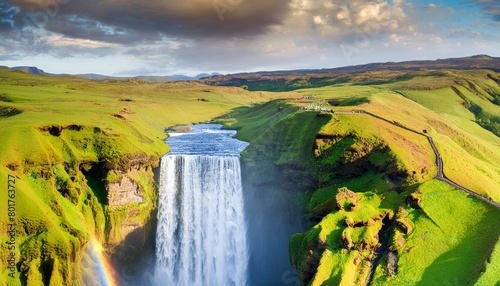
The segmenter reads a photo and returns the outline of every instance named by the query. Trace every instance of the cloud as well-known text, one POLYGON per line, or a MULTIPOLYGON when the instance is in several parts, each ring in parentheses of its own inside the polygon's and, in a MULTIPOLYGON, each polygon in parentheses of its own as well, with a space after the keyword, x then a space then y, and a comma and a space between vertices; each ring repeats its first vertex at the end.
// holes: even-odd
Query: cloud
POLYGON ((8 30, 12 28, 14 24, 14 17, 17 12, 17 9, 6 4, 7 3, 0 2, 0 31, 4 30, 8 30))
POLYGON ((382 0, 370 0, 337 1, 319 0, 315 1, 305 0, 293 0, 292 7, 293 15, 287 19, 285 26, 290 27, 293 32, 300 31, 304 33, 316 33, 325 37, 340 39, 353 34, 368 34, 371 36, 376 36, 380 34, 388 34, 407 26, 408 22, 408 18, 403 9, 403 1, 392 1, 392 3, 382 0))
POLYGON ((473 0, 473 4, 478 4, 484 9, 487 14, 491 16, 494 21, 496 21, 500 22, 500 2, 497 0, 473 0))
POLYGON ((400 32, 410 26, 403 10, 404 1, 364 0, 345 1, 341 0, 200 0, 161 0, 157 1, 121 0, 10 0, 10 5, 16 9, 12 25, 19 31, 28 32, 34 39, 30 46, 32 52, 48 53, 64 57, 78 53, 94 53, 117 52, 121 46, 120 52, 128 56, 135 54, 147 60, 160 58, 185 62, 192 58, 199 58, 195 54, 205 51, 210 46, 208 57, 218 57, 245 51, 249 54, 268 59, 267 54, 281 59, 280 53, 294 54, 289 49, 295 49, 300 55, 305 47, 311 47, 311 40, 318 49, 331 46, 332 42, 344 42, 354 34, 368 35, 374 38, 381 35, 388 35, 396 31, 400 32), (286 47, 282 43, 289 43, 291 47, 286 47), (174 42, 183 49, 175 48, 174 42))
MULTIPOLYGON (((85 37, 94 40, 101 40, 105 36, 109 41, 122 42, 130 42, 129 38, 122 36, 126 34, 139 33, 144 37, 155 37, 161 34, 176 37, 225 37, 248 36, 265 33, 269 26, 280 24, 288 11, 290 0, 194 0, 165 0, 153 1, 131 0, 10 0, 11 5, 19 7, 20 11, 18 19, 32 19, 35 24, 44 20, 43 13, 47 14, 45 29, 71 37, 85 37)), ((26 21, 18 21, 17 25, 25 25, 26 21)))
MULTIPOLYGON (((110 68, 102 73, 139 72, 149 74, 173 73, 177 70, 234 72, 235 71, 328 67, 379 60, 381 55, 392 61, 396 51, 433 51, 439 48, 449 48, 448 42, 452 39, 454 49, 458 40, 466 46, 468 42, 465 38, 479 40, 478 36, 471 37, 473 31, 460 32, 461 24, 456 20, 469 15, 459 9, 464 4, 454 4, 450 7, 440 4, 421 5, 417 0, 159 0, 152 1, 135 0, 0 0, 0 59, 17 59, 47 56, 64 61, 73 62, 82 59, 82 66, 90 62, 99 63, 110 68), (111 65, 122 70, 111 70, 111 65)), ((466 0, 481 8, 493 17, 499 17, 497 0, 466 0)), ((484 22, 481 28, 470 27, 474 30, 489 28, 484 22)))
POLYGON ((375 34, 382 33, 388 34, 407 25, 408 20, 403 9, 404 1, 366 0, 347 1, 343 0, 226 0, 162 0, 156 1, 124 0, 11 0, 9 4, 19 10, 14 20, 19 29, 31 25, 44 28, 48 32, 52 32, 69 37, 128 44, 162 37, 199 39, 204 38, 238 38, 253 37, 277 31, 286 31, 290 33, 316 33, 323 36, 341 36, 355 32, 375 34))
POLYGON ((271 27, 281 25, 290 12, 290 0, 164 0, 152 1, 130 0, 0 0, 0 36, 3 40, 0 45, 6 52, 0 51, 4 56, 17 57, 40 55, 50 55, 61 58, 80 56, 99 56, 120 54, 129 57, 134 56, 147 62, 161 60, 182 61, 173 54, 181 46, 187 49, 194 46, 192 41, 208 43, 217 47, 220 41, 227 39, 248 39, 269 33, 271 27))
POLYGON ((73 47, 87 49, 113 48, 117 48, 121 45, 110 43, 102 42, 86 39, 78 39, 55 35, 45 36, 44 35, 43 39, 46 43, 55 47, 73 47))

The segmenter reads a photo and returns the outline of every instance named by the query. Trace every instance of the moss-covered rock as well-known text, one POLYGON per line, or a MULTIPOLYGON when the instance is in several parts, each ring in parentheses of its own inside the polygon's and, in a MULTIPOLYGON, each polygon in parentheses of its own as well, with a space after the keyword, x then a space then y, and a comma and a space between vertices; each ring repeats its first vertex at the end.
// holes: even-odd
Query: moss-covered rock
MULTIPOLYGON (((111 165, 88 161, 80 162, 74 157, 69 161, 47 165, 26 164, 20 166, 18 170, 27 173, 18 175, 19 191, 15 201, 18 205, 16 234, 18 238, 18 265, 19 279, 9 279, 8 285, 19 285, 20 281, 29 285, 80 285, 82 280, 81 261, 88 241, 92 237, 107 245, 109 253, 114 257, 117 264, 133 264, 132 260, 140 260, 141 255, 151 255, 150 247, 154 233, 153 229, 156 205, 156 197, 152 166, 157 166, 149 156, 133 156, 119 160, 123 166, 131 166, 127 172, 105 169, 111 165), (118 184, 114 182, 109 183, 105 179, 108 172, 121 175, 121 180, 118 184), (124 198, 117 199, 113 194, 113 189, 124 194, 124 198), (142 231, 142 235, 135 234, 136 238, 142 236, 141 239, 130 239, 136 231, 142 231), (133 246, 133 250, 124 246, 127 240, 133 246), (131 200, 130 196, 139 196, 141 200, 131 200), (29 204, 32 208, 20 208, 29 204)), ((61 128, 60 132, 64 133, 67 128, 61 128)), ((1 253, 7 253, 4 248, 1 253)))
POLYGON ((360 201, 360 196, 346 188, 340 188, 338 192, 335 198, 335 199, 337 203, 337 207, 339 210, 343 210, 349 212, 357 210, 359 201, 360 201))
POLYGON ((420 206, 422 198, 422 195, 419 189, 416 189, 414 192, 409 195, 408 196, 406 200, 407 204, 413 208, 414 209, 421 209, 421 206, 420 206))

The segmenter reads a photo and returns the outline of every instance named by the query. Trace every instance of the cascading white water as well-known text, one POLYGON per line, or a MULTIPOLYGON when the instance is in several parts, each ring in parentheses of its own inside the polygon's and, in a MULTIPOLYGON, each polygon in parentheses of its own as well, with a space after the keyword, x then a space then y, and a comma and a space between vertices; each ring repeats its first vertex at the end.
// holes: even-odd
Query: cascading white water
MULTIPOLYGON (((156 245, 156 280, 162 285, 245 285, 247 279, 248 253, 239 157, 235 156, 235 152, 227 152, 229 155, 211 155, 216 148, 207 148, 207 140, 193 142, 203 142, 204 151, 186 155, 174 155, 178 153, 187 153, 183 151, 162 157, 160 178, 158 223, 156 245), (199 155, 205 153, 209 155, 199 155)), ((222 131, 217 135, 230 136, 235 134, 222 131)), ((236 150, 241 150, 241 143, 236 150)), ((187 148, 184 143, 181 148, 187 148)))

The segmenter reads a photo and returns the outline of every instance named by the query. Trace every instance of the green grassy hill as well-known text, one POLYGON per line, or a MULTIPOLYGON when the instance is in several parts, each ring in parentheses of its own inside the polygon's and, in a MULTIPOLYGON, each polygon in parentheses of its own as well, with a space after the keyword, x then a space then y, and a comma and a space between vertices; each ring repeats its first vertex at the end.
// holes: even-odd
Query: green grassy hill
MULTIPOLYGON (((486 69, 496 72, 500 71, 499 66, 500 58, 482 55, 460 58, 441 59, 433 61, 418 61, 374 63, 329 69, 311 70, 269 71, 265 72, 245 73, 213 76, 203 79, 203 82, 212 85, 221 86, 245 86, 248 90, 259 91, 265 90, 270 91, 290 91, 305 88, 315 88, 344 83, 353 83, 357 84, 368 85, 396 82, 419 77, 419 73, 427 73, 427 71, 438 76, 444 72, 451 70, 473 70, 486 69)), ((444 82, 438 81, 441 85, 444 82)))
POLYGON ((368 282, 374 285, 470 285, 497 285, 500 279, 495 272, 499 265, 495 254, 498 248, 500 210, 495 207, 435 179, 437 172, 435 155, 425 135, 432 136, 445 162, 445 176, 491 200, 500 202, 500 139, 469 106, 476 105, 492 118, 499 113, 496 99, 499 89, 496 79, 499 75, 488 71, 448 71, 439 73, 421 72, 402 80, 367 85, 347 83, 312 89, 295 90, 300 96, 292 100, 270 103, 241 112, 227 122, 228 127, 239 129, 238 136, 251 142, 249 149, 242 155, 253 184, 274 185, 275 191, 286 185, 288 189, 308 194, 305 204, 303 195, 297 197, 308 209, 310 229, 304 233, 293 235, 290 241, 290 260, 305 285, 364 285, 368 282), (333 115, 301 110, 314 108, 333 109, 333 115), (314 150, 306 151, 311 145, 311 132, 315 133, 314 150), (286 161, 286 172, 276 173, 279 168, 286 161), (359 113, 352 110, 363 110, 382 118, 359 113), (306 118, 312 118, 322 127, 319 129, 306 118), (294 136, 287 136, 292 129, 294 136))
MULTIPOLYGON (((138 80, 111 80, 99 82, 73 77, 54 77, 29 75, 19 71, 0 70, 0 178, 6 189, 8 176, 16 176, 15 218, 17 222, 16 247, 14 252, 18 262, 15 278, 10 278, 7 260, 1 259, 0 284, 59 285, 62 280, 70 286, 82 283, 81 262, 89 238, 94 237, 106 244, 109 253, 133 270, 144 266, 137 262, 137 255, 152 247, 140 237, 149 238, 154 231, 149 229, 156 205, 156 195, 152 169, 158 165, 159 157, 168 152, 164 128, 175 125, 204 122, 238 107, 266 101, 272 98, 289 96, 285 94, 253 93, 230 87, 210 87, 193 83, 149 83, 138 80), (139 201, 124 203, 108 201, 110 189, 125 186, 141 194, 139 201)), ((4 242, 10 239, 6 233, 9 228, 7 208, 0 208, 0 240, 4 242)), ((11 252, 3 242, 0 251, 3 259, 11 252)), ((9 194, 1 191, 1 200, 6 203, 9 194)))
MULTIPOLYGON (((165 128, 181 124, 204 122, 215 119, 238 131, 238 138, 252 143, 242 154, 244 182, 259 196, 282 202, 291 208, 303 208, 307 215, 307 229, 291 237, 289 247, 290 260, 305 285, 399 285, 498 284, 500 209, 435 179, 437 174, 436 157, 426 136, 431 136, 443 158, 445 176, 491 201, 500 202, 500 102, 500 74, 486 70, 467 70, 369 71, 352 73, 342 79, 327 79, 317 86, 297 84, 289 93, 251 92, 236 87, 213 87, 191 82, 169 83, 149 83, 137 79, 96 81, 81 78, 37 76, 1 69, 0 74, 0 176, 2 184, 15 177, 16 232, 16 277, 9 278, 8 260, 1 259, 0 285, 39 285, 82 284, 86 276, 81 266, 89 239, 94 237, 107 246, 108 254, 129 271, 140 272, 144 264, 139 255, 151 250, 156 195, 153 169, 157 166, 159 157, 167 152, 165 128), (130 190, 129 194, 114 193, 119 188, 130 190)), ((0 207, 0 252, 3 258, 9 256, 9 211, 0 207)), ((267 90, 280 90, 281 81, 271 81, 267 90)), ((1 192, 1 201, 8 202, 9 191, 1 192)))

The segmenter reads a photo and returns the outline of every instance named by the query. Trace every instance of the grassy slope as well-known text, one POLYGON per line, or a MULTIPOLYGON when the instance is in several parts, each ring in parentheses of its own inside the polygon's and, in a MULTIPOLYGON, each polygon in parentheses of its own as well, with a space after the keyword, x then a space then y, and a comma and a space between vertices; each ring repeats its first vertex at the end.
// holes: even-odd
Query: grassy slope
MULTIPOLYGON (((2 141, 0 148, 0 175, 3 181, 10 174, 18 176, 17 219, 22 227, 18 229, 17 245, 21 248, 16 257, 24 262, 17 266, 35 286, 43 279, 48 283, 62 280, 70 283, 78 283, 80 257, 76 257, 91 235, 103 239, 104 227, 104 205, 98 202, 99 194, 87 187, 86 179, 80 170, 83 166, 100 162, 111 164, 110 168, 117 168, 124 157, 135 155, 146 155, 154 160, 169 150, 164 143, 165 135, 163 129, 168 126, 206 121, 227 112, 236 107, 264 101, 277 96, 269 93, 250 93, 237 88, 217 88, 185 83, 171 84, 128 81, 99 83, 80 78, 35 76, 18 72, 0 71, 0 107, 4 110, 17 110, 22 112, 2 112, 0 118, 0 129, 2 141), (53 273, 52 277, 41 277, 48 272, 53 273)), ((19 285, 20 279, 7 279, 6 260, 2 259, 0 284, 19 285)), ((1 228, 6 230, 6 208, 0 208, 1 228)), ((147 189, 152 188, 142 174, 136 180, 147 189)), ((2 244, 2 258, 7 254, 6 246, 2 244)), ((2 231, 1 241, 7 241, 6 232, 2 231)), ((6 202, 6 192, 2 192, 1 199, 6 202)))
MULTIPOLYGON (((476 285, 486 286, 487 285, 499 285, 500 283, 498 276, 498 273, 500 273, 500 243, 497 243, 494 250, 491 255, 491 257, 486 265, 486 269, 485 273, 481 276, 479 278, 476 282, 476 285)), ((500 241, 500 236, 498 240, 500 241)))
MULTIPOLYGON (((343 141, 334 146, 340 149, 329 156, 342 156, 343 151, 354 149, 378 142, 388 146, 389 154, 369 154, 372 161, 391 159, 409 174, 410 180, 403 184, 403 192, 400 196, 390 190, 396 186, 375 172, 369 172, 351 180, 336 180, 313 194, 309 206, 310 210, 319 211, 331 202, 340 187, 346 186, 355 191, 370 195, 377 199, 367 202, 362 209, 374 209, 373 218, 381 215, 377 212, 396 213, 398 206, 405 206, 407 214, 403 219, 409 220, 413 230, 405 235, 398 226, 390 232, 391 239, 400 241, 393 246, 398 250, 399 267, 397 277, 387 278, 387 252, 383 256, 374 276, 373 285, 392 284, 396 285, 420 283, 426 286, 430 280, 461 284, 474 282, 477 278, 482 283, 494 284, 499 282, 493 271, 499 266, 496 258, 486 267, 486 274, 480 275, 498 240, 496 222, 500 217, 499 210, 433 179, 436 173, 435 158, 426 138, 366 115, 354 114, 338 114, 319 131, 321 135, 354 136, 354 142, 343 141), (405 199, 417 187, 423 194, 420 211, 406 206, 405 199)), ((407 98, 392 90, 395 86, 353 86, 345 84, 322 88, 298 90, 304 96, 315 94, 314 100, 324 100, 339 99, 341 105, 334 110, 364 109, 390 120, 421 132, 425 129, 433 137, 444 157, 447 175, 479 193, 499 200, 498 138, 473 122, 475 116, 457 103, 456 93, 445 93, 433 103, 425 104, 403 93, 407 98), (463 113, 455 115, 455 119, 429 107, 439 103, 445 109, 463 113), (354 108, 350 104, 360 104, 354 108)), ((354 243, 365 243, 373 239, 378 230, 365 227, 348 230, 343 224, 346 216, 356 220, 368 214, 332 211, 317 226, 305 234, 294 236, 291 243, 291 259, 297 263, 317 260, 318 271, 311 281, 312 285, 327 283, 363 283, 363 279, 367 279, 368 264, 359 266, 360 257, 369 257, 373 254, 355 250, 347 251, 338 245, 341 235, 345 231, 351 232, 354 243), (294 248, 300 244, 306 249, 315 249, 311 257, 294 248), (317 245, 318 239, 327 245, 325 250, 317 245)), ((261 110, 255 109, 253 114, 247 113, 241 116, 243 122, 258 122, 258 118, 273 118, 263 106, 261 110)), ((274 144, 264 135, 253 143, 253 148, 267 149, 261 146, 274 144)), ((311 101, 296 100, 292 104, 306 107, 311 101)), ((262 134, 260 127, 249 127, 250 134, 262 134)), ((434 83, 447 84, 455 81, 430 79, 434 83)), ((243 137, 252 137, 246 133, 241 133, 243 137)), ((286 121, 294 117, 287 114, 286 121)), ((425 81, 418 86, 425 86, 425 81)))
MULTIPOLYGON (((500 232, 494 225, 500 218, 500 211, 480 201, 475 200, 463 193, 439 181, 429 181, 420 186, 422 194, 421 210, 410 209, 409 216, 415 225, 414 232, 406 236, 404 244, 398 252, 398 275, 388 279, 382 266, 378 266, 375 277, 374 285, 400 285, 404 283, 411 285, 468 285, 475 281, 484 269, 485 262, 492 254, 492 250, 500 232)), ((499 282, 497 277, 490 277, 488 281, 495 283, 499 282)))
POLYGON ((500 94, 500 87, 494 82, 485 76, 490 72, 482 71, 450 72, 448 76, 455 81, 447 87, 435 86, 433 82, 421 81, 418 87, 411 83, 405 82, 395 84, 389 87, 398 90, 406 97, 428 108, 441 116, 441 121, 435 117, 423 116, 422 119, 432 126, 436 132, 434 136, 445 162, 445 173, 450 179, 479 193, 487 195, 496 201, 500 200, 499 186, 500 182, 500 138, 474 122, 479 119, 470 111, 466 107, 474 104, 481 107, 487 113, 496 115, 500 114, 500 107, 491 102, 493 98, 484 89, 493 94, 500 94), (459 96, 450 86, 459 90, 459 96))
MULTIPOLYGON (((433 137, 444 158, 445 164, 445 174, 451 179, 467 187, 496 201, 500 201, 500 147, 500 138, 473 122, 475 116, 461 105, 460 98, 449 88, 443 93, 441 89, 420 91, 410 90, 401 91, 408 99, 395 92, 390 92, 394 85, 372 87, 341 85, 337 86, 302 90, 296 91, 305 95, 318 94, 317 98, 326 100, 336 98, 343 100, 354 100, 349 97, 355 94, 355 98, 370 99, 370 103, 356 107, 365 110, 418 131, 428 130, 429 135, 433 137)), ((398 128, 394 129, 383 121, 356 114, 357 115, 339 115, 340 124, 331 127, 327 132, 335 130, 345 130, 349 124, 356 124, 351 129, 360 134, 365 133, 367 127, 375 132, 379 138, 383 138, 395 144, 395 153, 400 154, 401 160, 405 161, 407 166, 422 166, 432 168, 418 159, 428 155, 421 154, 415 157, 408 153, 423 147, 430 151, 424 137, 415 135, 398 128), (356 119, 354 123, 350 122, 352 116, 363 116, 361 121, 356 119), (344 117, 349 121, 348 125, 341 124, 344 117), (380 127, 385 127, 380 130, 375 130, 380 127), (412 162, 407 160, 413 157, 412 162)), ((483 104, 493 109, 500 108, 486 100, 483 104)), ((353 107, 339 107, 334 110, 349 110, 353 107)), ((426 82, 422 81, 420 87, 425 86, 426 82)), ((398 88, 404 85, 398 84, 398 88)))
MULTIPOLYGON (((422 193, 421 210, 406 208, 414 230, 405 236, 398 227, 392 238, 403 237, 403 243, 397 245, 400 267, 397 277, 389 279, 384 274, 387 268, 383 257, 374 277, 374 284, 399 284, 431 281, 444 273, 442 261, 451 262, 450 273, 456 276, 447 281, 461 283, 475 281, 488 285, 498 283, 498 259, 493 257, 483 276, 478 277, 499 236, 496 226, 499 211, 442 183, 431 180, 435 173, 434 156, 425 138, 366 115, 335 115, 331 120, 316 113, 299 111, 281 100, 244 110, 236 107, 266 100, 274 96, 267 93, 249 93, 233 88, 215 88, 184 83, 173 85, 126 82, 98 84, 85 80, 69 78, 59 79, 29 76, 18 73, 0 72, 3 94, 0 98, 0 106, 4 106, 0 126, 6 144, 0 146, 2 166, 17 164, 22 178, 20 188, 27 189, 25 199, 22 195, 19 200, 35 199, 40 207, 27 210, 22 216, 37 217, 41 230, 62 220, 50 206, 61 205, 67 221, 76 221, 68 228, 78 231, 85 225, 100 225, 86 214, 100 208, 84 201, 85 193, 80 194, 77 205, 69 203, 54 190, 54 180, 45 186, 41 179, 27 179, 31 171, 39 175, 41 166, 29 162, 45 163, 60 169, 64 161, 98 161, 104 152, 107 159, 142 152, 155 157, 165 151, 163 128, 174 124, 204 121, 234 108, 233 114, 225 122, 233 128, 239 129, 239 138, 253 142, 243 159, 251 177, 266 184, 277 183, 276 179, 296 178, 278 188, 302 190, 314 187, 311 146, 316 132, 343 137, 353 136, 354 140, 334 145, 334 156, 380 144, 387 147, 384 152, 371 152, 367 158, 376 167, 380 168, 380 161, 394 161, 397 168, 409 174, 400 196, 391 191, 396 185, 375 170, 349 180, 333 180, 312 195, 310 208, 331 204, 339 187, 346 186, 357 192, 364 192, 361 204, 373 210, 372 214, 362 212, 344 213, 332 211, 318 225, 323 234, 311 230, 307 241, 316 241, 317 236, 328 244, 324 252, 313 252, 321 262, 314 281, 361 281, 360 277, 367 277, 366 262, 360 267, 351 266, 359 259, 360 252, 341 250, 338 245, 339 234, 347 230, 355 242, 372 241, 380 222, 371 227, 349 229, 339 224, 346 216, 354 219, 374 217, 381 213, 395 213, 408 194, 418 187, 422 193), (84 126, 80 131, 64 130, 58 138, 37 128, 54 125, 65 126, 76 124, 84 126), (14 107, 24 112, 10 117, 14 107), (104 150, 113 150, 117 153, 106 154, 104 150), (413 278, 413 268, 420 274, 413 278), (81 144, 82 139, 89 140, 89 144, 81 144), (102 132, 94 132, 97 126, 102 132), (28 142, 27 137, 35 138, 28 142)), ((350 110, 353 105, 417 130, 427 130, 435 140, 444 158, 447 176, 473 190, 499 200, 499 139, 474 122, 475 116, 461 105, 462 98, 445 86, 458 82, 467 82, 472 75, 455 73, 450 76, 409 77, 403 81, 380 86, 342 85, 297 91, 299 95, 317 94, 316 100, 340 99, 341 105, 337 110, 350 110)), ((497 90, 491 81, 486 80, 470 93, 464 84, 456 87, 472 101, 493 115, 497 110, 484 90, 497 90)), ((86 228, 81 235, 68 236, 64 227, 55 228, 60 234, 48 236, 56 242, 48 245, 80 245, 73 239, 90 234, 86 228)), ((0 175, 5 178, 10 170, 1 166, 0 175)), ((308 105, 308 101, 292 100, 298 106, 308 105)), ((296 250, 297 257, 305 258, 296 250)), ((373 254, 361 253, 366 258, 373 254)), ((303 235, 297 240, 305 241, 303 235)))
POLYGON ((244 111, 237 115, 235 119, 221 121, 229 128, 238 130, 237 138, 250 142, 250 146, 242 152, 247 181, 262 184, 274 184, 276 180, 287 178, 291 181, 306 185, 310 183, 312 174, 310 168, 313 158, 310 151, 313 144, 316 132, 329 120, 329 116, 322 116, 315 112, 308 112, 298 111, 298 108, 281 100, 276 100, 244 111))
POLYGON ((40 165, 71 160, 86 161, 96 161, 98 155, 95 144, 83 144, 83 140, 104 141, 108 150, 98 150, 116 152, 118 156, 125 154, 144 153, 157 156, 168 150, 164 143, 165 135, 163 129, 168 126, 201 122, 222 114, 238 106, 247 105, 269 99, 269 93, 251 93, 235 88, 216 88, 187 83, 169 84, 147 84, 133 81, 106 83, 100 83, 74 78, 61 78, 37 77, 16 72, 1 72, 0 76, 3 99, 0 105, 20 109, 22 113, 14 116, 1 117, 0 126, 3 141, 0 147, 0 161, 3 166, 11 165, 25 167, 21 163, 25 158, 40 165), (81 131, 63 130, 60 137, 52 136, 40 128, 53 126, 66 127, 73 124, 81 126, 81 131))
MULTIPOLYGON (((167 150, 162 141, 166 138, 162 128, 182 123, 194 123, 207 120, 238 106, 259 102, 268 98, 265 94, 249 93, 236 88, 215 88, 186 83, 172 84, 144 84, 132 81, 101 84, 82 79, 37 77, 11 72, 5 72, 0 75, 2 86, 2 92, 9 102, 0 102, 2 106, 14 107, 24 111, 19 115, 3 118, 0 127, 6 141, 1 148, 2 163, 8 164, 16 160, 16 156, 31 157, 37 162, 52 162, 58 154, 51 154, 46 138, 42 138, 36 128, 45 126, 77 124, 92 128, 84 132, 93 132, 93 127, 98 127, 105 132, 108 137, 119 137, 114 147, 115 151, 124 153, 145 152, 149 155, 157 155, 167 150), (25 136, 33 137, 33 141, 19 140, 25 136), (41 148, 33 148, 33 144, 39 145, 41 148)), ((81 137, 88 137, 88 133, 81 137)))

